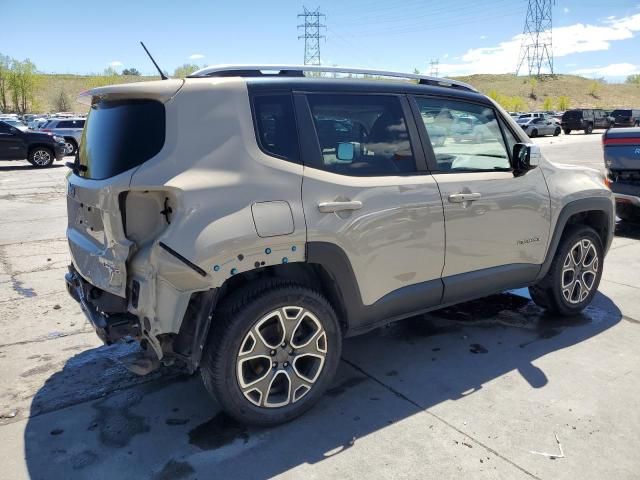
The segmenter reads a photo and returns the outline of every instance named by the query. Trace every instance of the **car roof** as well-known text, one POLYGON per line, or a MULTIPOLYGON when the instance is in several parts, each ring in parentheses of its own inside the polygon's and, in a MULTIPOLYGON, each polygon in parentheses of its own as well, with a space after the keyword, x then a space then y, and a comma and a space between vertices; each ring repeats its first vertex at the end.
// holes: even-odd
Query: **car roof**
POLYGON ((346 78, 283 77, 266 77, 251 77, 245 78, 249 89, 254 92, 269 91, 292 91, 338 93, 377 93, 400 94, 433 95, 462 99, 488 104, 492 103, 483 95, 472 91, 444 86, 424 85, 406 81, 373 80, 346 78))

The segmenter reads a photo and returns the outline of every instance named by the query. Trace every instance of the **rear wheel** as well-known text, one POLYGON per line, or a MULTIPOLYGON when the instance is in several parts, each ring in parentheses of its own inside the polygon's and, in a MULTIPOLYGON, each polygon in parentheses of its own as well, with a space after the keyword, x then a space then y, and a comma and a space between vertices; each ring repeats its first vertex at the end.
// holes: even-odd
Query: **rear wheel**
POLYGON ((201 373, 206 388, 219 402, 227 413, 243 423, 267 426, 286 422, 302 414, 319 400, 333 378, 341 355, 341 334, 334 310, 325 298, 314 290, 286 282, 271 281, 248 287, 228 297, 216 310, 206 351, 203 358, 201 373))
POLYGON ((69 138, 65 138, 65 155, 75 155, 77 151, 78 147, 76 142, 75 139, 69 138))
POLYGON ((593 125, 589 123, 584 130, 585 134, 591 134, 593 131, 593 125))
POLYGON ((565 128, 564 130, 564 134, 568 135, 570 134, 572 130, 568 128, 565 128))
POLYGON ((44 147, 37 147, 30 152, 28 156, 28 161, 36 167, 40 168, 44 168, 48 167, 52 165, 55 157, 53 152, 51 149, 44 147))
POLYGON ((560 126, 559 128, 558 126, 555 130, 553 135, 555 136, 559 136, 561 132, 560 126))
POLYGON ((546 276, 537 284, 529 288, 533 301, 540 306, 554 313, 567 316, 579 313, 591 302, 598 288, 602 272, 603 256, 603 247, 599 236, 592 228, 584 225, 576 225, 569 228, 562 238, 546 276))

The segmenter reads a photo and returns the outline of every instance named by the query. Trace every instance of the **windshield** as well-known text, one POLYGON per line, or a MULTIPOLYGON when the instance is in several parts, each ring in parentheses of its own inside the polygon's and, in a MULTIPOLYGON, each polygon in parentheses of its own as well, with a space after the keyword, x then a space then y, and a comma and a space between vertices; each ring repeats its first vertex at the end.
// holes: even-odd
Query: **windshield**
POLYGON ((78 173, 85 178, 102 179, 111 177, 142 164, 157 154, 165 143, 165 112, 163 103, 151 100, 125 100, 123 101, 102 101, 93 104, 85 125, 79 153, 79 162, 82 167, 78 173))

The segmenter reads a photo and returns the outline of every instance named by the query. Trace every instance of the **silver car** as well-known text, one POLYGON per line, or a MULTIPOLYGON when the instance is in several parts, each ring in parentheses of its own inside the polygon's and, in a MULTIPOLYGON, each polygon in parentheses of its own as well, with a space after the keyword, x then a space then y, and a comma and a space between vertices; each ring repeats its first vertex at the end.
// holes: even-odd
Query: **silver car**
POLYGON ((550 118, 545 117, 543 118, 537 117, 539 118, 520 118, 517 122, 529 137, 533 138, 534 137, 546 135, 551 135, 558 136, 561 131, 561 127, 550 118))
POLYGON ((65 138, 67 155, 75 155, 79 147, 86 119, 77 117, 78 118, 55 118, 51 119, 44 125, 40 129, 39 131, 48 132, 65 138))

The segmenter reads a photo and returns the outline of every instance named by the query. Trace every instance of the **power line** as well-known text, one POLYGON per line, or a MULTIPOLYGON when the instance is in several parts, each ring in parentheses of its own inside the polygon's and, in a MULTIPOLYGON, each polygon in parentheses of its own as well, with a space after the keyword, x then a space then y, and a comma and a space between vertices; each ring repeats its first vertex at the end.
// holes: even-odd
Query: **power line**
POLYGON ((517 75, 526 61, 529 76, 534 75, 539 76, 546 70, 548 74, 553 74, 552 24, 552 7, 556 0, 528 0, 528 5, 522 41, 516 74, 517 75))
POLYGON ((326 29, 326 25, 321 23, 321 19, 326 19, 326 15, 319 12, 319 7, 312 11, 303 6, 303 13, 297 15, 298 18, 303 17, 304 23, 298 25, 298 29, 303 28, 304 34, 298 36, 298 39, 304 39, 304 65, 321 65, 320 46, 320 40, 326 36, 320 34, 322 27, 326 29))

